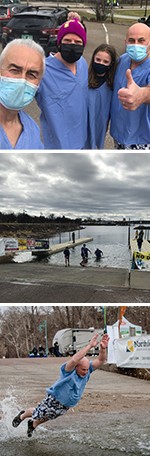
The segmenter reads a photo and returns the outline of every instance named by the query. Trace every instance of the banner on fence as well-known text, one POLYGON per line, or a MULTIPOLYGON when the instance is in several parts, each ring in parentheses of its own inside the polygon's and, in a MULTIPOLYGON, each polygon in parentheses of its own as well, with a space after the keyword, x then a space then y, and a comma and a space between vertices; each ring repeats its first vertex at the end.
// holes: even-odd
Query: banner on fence
POLYGON ((139 368, 150 368, 150 335, 143 335, 139 337, 133 337, 126 339, 118 339, 115 341, 116 351, 116 359, 117 359, 116 363, 118 367, 139 368))
POLYGON ((28 246, 27 248, 27 239, 24 239, 20 238, 19 237, 18 242, 19 251, 22 251, 27 250, 28 246))
POLYGON ((5 249, 6 251, 10 250, 13 251, 18 250, 18 240, 13 238, 3 238, 4 240, 5 245, 5 249))

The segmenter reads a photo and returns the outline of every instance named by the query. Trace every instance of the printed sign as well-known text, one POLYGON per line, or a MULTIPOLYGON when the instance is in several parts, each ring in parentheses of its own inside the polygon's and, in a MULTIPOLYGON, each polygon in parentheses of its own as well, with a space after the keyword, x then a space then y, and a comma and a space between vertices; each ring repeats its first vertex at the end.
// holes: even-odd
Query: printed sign
POLYGON ((47 239, 35 239, 35 244, 34 248, 36 249, 40 249, 44 250, 49 249, 49 240, 47 239))
POLYGON ((2 238, 0 238, 0 256, 6 255, 5 254, 5 248, 4 239, 2 238))
POLYGON ((137 259, 146 260, 150 260, 150 252, 146 252, 134 251, 134 258, 137 259))
POLYGON ((18 240, 13 238, 4 238, 5 248, 6 251, 11 250, 9 251, 13 250, 12 251, 18 250, 18 240))
POLYGON ((117 361, 116 363, 118 367, 139 368, 150 368, 150 335, 143 335, 145 336, 137 337, 132 337, 128 339, 117 339, 116 342, 116 353, 117 361))
POLYGON ((18 243, 19 251, 22 251, 27 250, 27 239, 20 239, 22 238, 18 239, 18 243))
POLYGON ((35 248, 35 240, 33 239, 28 239, 27 242, 27 246, 28 250, 31 250, 35 248))

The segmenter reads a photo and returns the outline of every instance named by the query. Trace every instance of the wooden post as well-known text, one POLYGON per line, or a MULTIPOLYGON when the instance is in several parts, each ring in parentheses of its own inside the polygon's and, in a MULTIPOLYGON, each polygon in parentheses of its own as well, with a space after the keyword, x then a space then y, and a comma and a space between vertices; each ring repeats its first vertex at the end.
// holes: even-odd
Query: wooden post
POLYGON ((130 217, 129 219, 128 232, 128 245, 129 249, 131 249, 130 240, 130 217))

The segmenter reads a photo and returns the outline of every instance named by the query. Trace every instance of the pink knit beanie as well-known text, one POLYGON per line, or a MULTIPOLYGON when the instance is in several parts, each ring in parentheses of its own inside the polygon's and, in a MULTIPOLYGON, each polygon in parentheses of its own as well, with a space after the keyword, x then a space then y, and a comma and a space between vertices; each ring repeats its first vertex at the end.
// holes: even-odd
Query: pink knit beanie
POLYGON ((83 41, 84 47, 86 43, 86 32, 84 27, 80 21, 78 19, 74 18, 65 22, 60 28, 58 32, 57 39, 57 44, 59 45, 63 37, 68 34, 71 33, 78 35, 83 41))

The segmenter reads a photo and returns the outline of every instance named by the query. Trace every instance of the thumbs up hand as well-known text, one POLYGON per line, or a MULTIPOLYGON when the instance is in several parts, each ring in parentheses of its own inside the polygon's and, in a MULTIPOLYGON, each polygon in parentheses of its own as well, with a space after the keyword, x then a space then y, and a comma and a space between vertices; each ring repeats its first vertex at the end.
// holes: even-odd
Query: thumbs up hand
POLYGON ((129 110, 135 110, 143 103, 142 98, 142 92, 143 88, 139 87, 134 81, 132 77, 132 74, 130 69, 129 68, 126 72, 127 85, 126 88, 123 88, 119 89, 118 93, 118 97, 123 106, 124 109, 129 110))

